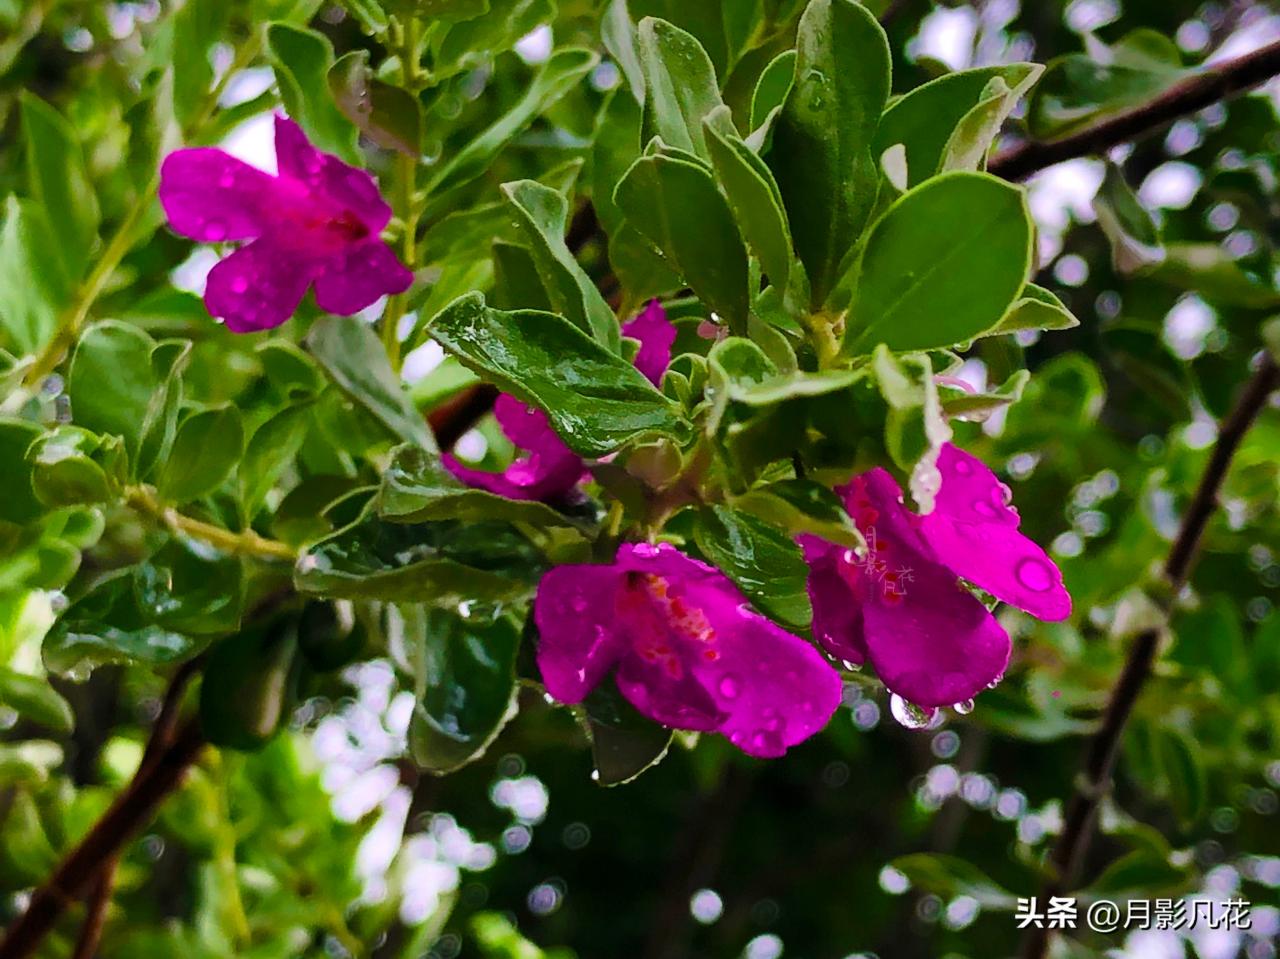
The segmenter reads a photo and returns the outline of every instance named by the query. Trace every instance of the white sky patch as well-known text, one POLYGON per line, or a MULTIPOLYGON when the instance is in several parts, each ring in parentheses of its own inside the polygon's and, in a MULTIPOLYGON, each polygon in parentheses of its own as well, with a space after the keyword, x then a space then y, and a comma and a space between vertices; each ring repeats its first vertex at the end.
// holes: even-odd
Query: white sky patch
POLYGON ((268 112, 251 118, 232 129, 220 145, 226 152, 251 165, 274 175, 278 173, 274 145, 274 119, 272 114, 268 112))
POLYGON ((1114 0, 1072 0, 1064 13, 1064 21, 1070 29, 1079 33, 1089 33, 1113 21, 1120 15, 1119 4, 1114 0))
POLYGON ((553 45, 553 36, 551 26, 543 25, 536 28, 515 43, 515 52, 526 64, 540 64, 545 62, 550 58, 553 45))
POLYGON ((1197 168, 1181 161, 1171 161, 1160 165, 1147 176, 1137 191, 1138 197, 1145 206, 1173 209, 1184 209, 1192 202, 1202 183, 1202 175, 1197 168))
POLYGON ((918 34, 908 45, 908 55, 914 59, 928 57, 942 61, 954 70, 963 69, 971 65, 980 19, 978 12, 968 6, 951 9, 942 8, 935 9, 922 20, 918 34))
POLYGON ((1215 311, 1199 296, 1191 294, 1180 298, 1164 319, 1163 340, 1175 354, 1185 360, 1194 358, 1204 351, 1206 336, 1218 325, 1215 311))
POLYGON ((1055 258, 1061 249, 1063 235, 1072 223, 1090 223, 1096 219, 1092 204, 1103 180, 1105 168, 1101 161, 1088 159, 1074 159, 1051 167, 1039 173, 1028 182, 1028 204, 1038 227, 1040 261, 1045 264, 1055 258))
POLYGON ((219 105, 224 108, 230 107, 249 101, 267 91, 274 84, 274 72, 268 67, 242 69, 229 80, 219 100, 219 105))
POLYGON ((1241 23, 1206 60, 1209 65, 1233 59, 1257 50, 1280 38, 1280 15, 1266 13, 1260 8, 1251 8, 1245 12, 1241 23))
POLYGON ((208 274, 220 259, 214 249, 208 246, 198 246, 192 250, 191 254, 171 272, 170 276, 172 284, 175 288, 202 296, 206 286, 208 274))
POLYGON ((435 369, 444 360, 444 353, 442 347, 434 341, 430 341, 413 350, 405 357, 402 368, 402 378, 410 384, 419 381, 435 369))

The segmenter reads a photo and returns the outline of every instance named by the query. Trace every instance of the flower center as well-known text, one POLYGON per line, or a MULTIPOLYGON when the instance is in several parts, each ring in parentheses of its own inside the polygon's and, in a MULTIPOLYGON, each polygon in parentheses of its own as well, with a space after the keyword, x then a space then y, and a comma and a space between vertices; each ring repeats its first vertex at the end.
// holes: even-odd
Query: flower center
POLYGON ((681 649, 699 655, 707 662, 713 662, 721 658, 716 642, 717 634, 704 612, 673 590, 669 580, 659 575, 633 572, 628 574, 619 598, 617 612, 629 628, 635 652, 645 662, 659 667, 672 679, 681 679, 686 671, 681 649), (689 643, 694 644, 694 650, 689 649, 689 643))

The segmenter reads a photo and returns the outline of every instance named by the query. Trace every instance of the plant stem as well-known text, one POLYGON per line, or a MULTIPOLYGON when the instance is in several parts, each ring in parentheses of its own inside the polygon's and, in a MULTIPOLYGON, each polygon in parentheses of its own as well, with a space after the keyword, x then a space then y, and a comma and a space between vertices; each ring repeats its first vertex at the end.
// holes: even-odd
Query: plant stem
POLYGON ((149 486, 140 485, 127 487, 124 493, 125 502, 134 509, 160 522, 176 534, 200 540, 227 553, 255 557, 260 559, 293 562, 297 557, 297 550, 285 543, 264 538, 250 528, 236 534, 210 523, 189 517, 162 503, 149 486))
MULTIPOLYGON (((1074 793, 1068 805, 1062 832, 1049 858, 1055 877, 1043 890, 1042 898, 1062 895, 1072 890, 1093 836, 1093 823, 1102 800, 1107 792, 1125 726, 1151 672, 1163 630, 1147 629, 1135 638, 1104 713, 1102 725, 1089 743, 1074 793)), ((1270 394, 1280 386, 1280 367, 1266 354, 1221 427, 1218 439, 1163 567, 1170 604, 1182 589, 1199 550, 1202 535, 1217 506, 1218 495, 1242 439, 1266 403, 1270 394)), ((1026 959, 1044 959, 1048 952, 1049 930, 1032 928, 1020 954, 1026 959)))
MULTIPOLYGON (((417 157, 400 151, 396 156, 397 212, 402 223, 401 254, 402 261, 412 272, 417 266, 416 236, 419 212, 415 199, 417 167, 417 157)), ((421 25, 416 16, 411 13, 406 17, 398 36, 400 43, 397 50, 401 68, 402 86, 416 97, 420 78, 418 55, 421 25)), ((408 292, 390 297, 384 315, 382 327, 382 341, 392 368, 398 372, 401 366, 401 347, 399 337, 399 324, 407 310, 408 292)))
POLYGON ((1175 84, 1151 100, 1070 135, 1049 142, 1029 141, 997 154, 988 165, 988 172, 1010 180, 1021 180, 1044 168, 1066 160, 1102 152, 1111 147, 1168 124, 1181 117, 1260 85, 1280 72, 1280 42, 1275 42, 1243 56, 1198 72, 1175 84))
POLYGON ((0 945, 0 959, 26 959, 33 954, 70 904, 81 898, 101 879, 103 866, 116 858, 126 842, 148 822, 160 804, 180 782, 205 745, 197 719, 190 719, 178 730, 173 741, 150 762, 141 764, 130 783, 74 849, 65 857, 49 879, 34 891, 24 912, 10 924, 0 945))

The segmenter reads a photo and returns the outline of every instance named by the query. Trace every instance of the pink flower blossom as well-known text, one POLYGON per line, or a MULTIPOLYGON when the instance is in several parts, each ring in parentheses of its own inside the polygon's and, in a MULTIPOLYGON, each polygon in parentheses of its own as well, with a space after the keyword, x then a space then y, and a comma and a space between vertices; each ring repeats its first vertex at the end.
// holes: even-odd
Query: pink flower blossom
POLYGON ((533 609, 539 633, 537 660, 547 691, 560 702, 579 703, 613 669, 620 692, 645 716, 673 728, 721 733, 746 754, 773 758, 822 729, 840 703, 840 678, 817 650, 751 609, 742 593, 719 571, 689 557, 669 545, 622 545, 611 565, 562 565, 543 575, 533 609))
POLYGON ((217 264, 209 274, 204 297, 208 311, 237 333, 278 327, 294 313, 309 287, 314 287, 317 304, 330 313, 350 315, 369 306, 384 294, 400 293, 409 288, 413 277, 379 236, 392 214, 370 174, 315 149, 295 122, 277 114, 275 124, 278 176, 271 176, 215 148, 190 148, 169 153, 162 164, 159 197, 173 231, 204 243, 250 241, 217 264))
POLYGON ((1057 567, 1040 547, 1018 531, 1019 515, 1009 503, 1009 491, 979 459, 947 443, 937 461, 943 479, 934 510, 924 517, 905 509, 900 487, 884 469, 872 469, 838 490, 868 546, 864 556, 811 535, 799 538, 810 567, 808 590, 813 605, 813 634, 831 655, 856 663, 870 661, 887 688, 921 707, 949 705, 970 699, 1004 674, 1011 651, 1010 638, 981 601, 961 583, 965 580, 1045 621, 1063 620, 1070 615, 1071 601, 1057 567))

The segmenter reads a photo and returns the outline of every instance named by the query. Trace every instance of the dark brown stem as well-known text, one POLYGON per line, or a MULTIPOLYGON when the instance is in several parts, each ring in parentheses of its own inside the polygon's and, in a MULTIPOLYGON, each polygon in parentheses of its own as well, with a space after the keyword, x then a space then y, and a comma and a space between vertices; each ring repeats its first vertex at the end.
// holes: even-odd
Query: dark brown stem
POLYGON ((104 865, 114 861, 127 841, 149 821, 162 801, 176 788, 205 745, 198 719, 192 718, 176 729, 168 746, 155 754, 151 762, 141 764, 134 778, 82 840, 63 860, 50 878, 33 893, 25 912, 10 925, 0 946, 0 959, 25 959, 32 954, 69 906, 86 895, 96 882, 102 882, 104 865))
MULTIPOLYGON (((1101 725, 1090 741, 1064 820, 1064 828, 1049 858, 1055 877, 1043 891, 1041 902, 1072 890, 1093 836, 1093 825, 1101 801, 1108 791, 1124 729, 1151 671, 1159 646, 1161 629, 1147 629, 1135 637, 1127 659, 1111 695, 1101 725)), ((1239 444, 1275 389, 1280 388, 1280 367, 1266 354, 1221 427, 1219 435, 1196 492, 1183 517, 1180 529, 1164 565, 1164 575, 1171 600, 1182 590, 1197 554, 1204 531, 1216 508, 1219 493, 1239 444)), ((1020 954, 1026 959, 1044 959, 1048 952, 1049 930, 1032 928, 1020 954)))
POLYGON ((988 165, 989 172, 1009 180, 1020 180, 1051 165, 1082 156, 1098 154, 1116 145, 1130 141, 1141 135, 1163 127, 1177 119, 1257 86, 1280 73, 1280 42, 1276 42, 1233 60, 1208 68, 1184 79, 1150 101, 1073 134, 1049 142, 1029 141, 997 154, 988 165))
POLYGON ((102 867, 88 901, 86 915, 71 959, 93 959, 100 942, 111 897, 118 865, 118 857, 112 857, 102 867))

